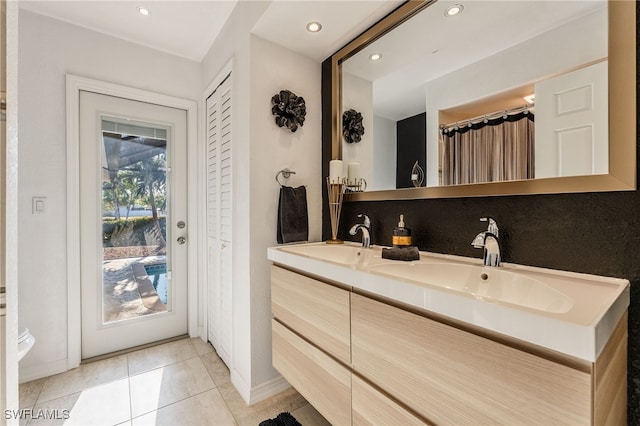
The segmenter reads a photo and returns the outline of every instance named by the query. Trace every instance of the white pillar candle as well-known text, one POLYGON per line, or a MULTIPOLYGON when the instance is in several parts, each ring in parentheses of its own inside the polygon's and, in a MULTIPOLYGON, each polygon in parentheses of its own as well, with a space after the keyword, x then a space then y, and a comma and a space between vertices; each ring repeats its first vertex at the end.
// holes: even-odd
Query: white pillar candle
POLYGON ((342 179, 344 176, 343 168, 343 164, 342 160, 331 160, 329 170, 329 177, 330 183, 341 183, 342 179))
POLYGON ((356 185, 357 183, 358 178, 360 178, 360 163, 356 162, 350 162, 349 164, 348 162, 347 173, 347 179, 349 184, 352 185, 356 185))

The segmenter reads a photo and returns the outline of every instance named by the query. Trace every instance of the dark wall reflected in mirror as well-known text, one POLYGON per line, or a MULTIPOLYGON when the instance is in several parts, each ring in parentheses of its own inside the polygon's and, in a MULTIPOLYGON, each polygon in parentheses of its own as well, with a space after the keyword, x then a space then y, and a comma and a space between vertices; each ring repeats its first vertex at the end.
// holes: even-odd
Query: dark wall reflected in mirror
POLYGON ((412 174, 416 161, 422 170, 426 170, 426 113, 421 113, 416 115, 397 121, 396 126, 397 141, 396 146, 396 189, 405 188, 412 188, 416 186, 412 178, 412 174))

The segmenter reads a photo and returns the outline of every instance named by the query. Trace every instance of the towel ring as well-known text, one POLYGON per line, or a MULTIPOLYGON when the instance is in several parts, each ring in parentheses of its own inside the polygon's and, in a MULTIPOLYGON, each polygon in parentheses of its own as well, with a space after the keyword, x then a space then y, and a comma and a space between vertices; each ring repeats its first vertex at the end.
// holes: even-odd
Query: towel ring
POLYGON ((296 172, 292 171, 287 168, 286 168, 282 170, 281 170, 277 173, 275 177, 276 181, 280 186, 284 186, 284 184, 280 182, 281 181, 279 179, 281 174, 285 179, 289 179, 292 174, 296 174, 296 172))

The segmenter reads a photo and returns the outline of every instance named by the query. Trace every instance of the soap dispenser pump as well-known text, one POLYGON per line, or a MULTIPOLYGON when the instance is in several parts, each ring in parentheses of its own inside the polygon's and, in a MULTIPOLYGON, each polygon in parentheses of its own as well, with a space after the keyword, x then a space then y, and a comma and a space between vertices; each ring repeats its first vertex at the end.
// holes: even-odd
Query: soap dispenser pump
POLYGON ((398 225, 393 231, 392 243, 393 247, 407 247, 412 245, 411 229, 405 227, 404 215, 400 214, 398 225))

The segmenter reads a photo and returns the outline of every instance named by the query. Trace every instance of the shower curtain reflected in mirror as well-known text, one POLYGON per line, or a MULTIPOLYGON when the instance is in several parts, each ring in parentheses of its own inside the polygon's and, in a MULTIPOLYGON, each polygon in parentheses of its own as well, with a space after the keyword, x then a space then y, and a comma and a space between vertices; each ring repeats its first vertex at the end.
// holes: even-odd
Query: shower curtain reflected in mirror
POLYGON ((526 111, 517 114, 482 121, 453 128, 446 128, 441 131, 441 185, 451 185, 529 179, 534 178, 535 151, 534 146, 534 114, 526 111))

